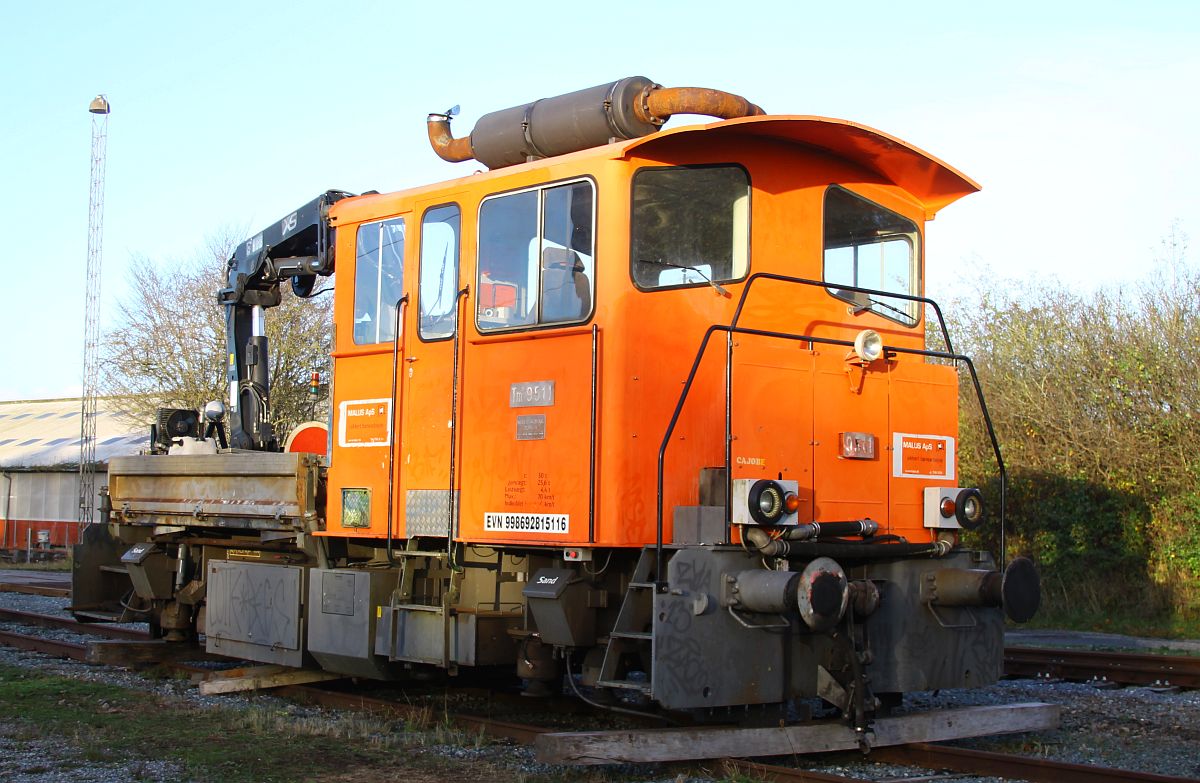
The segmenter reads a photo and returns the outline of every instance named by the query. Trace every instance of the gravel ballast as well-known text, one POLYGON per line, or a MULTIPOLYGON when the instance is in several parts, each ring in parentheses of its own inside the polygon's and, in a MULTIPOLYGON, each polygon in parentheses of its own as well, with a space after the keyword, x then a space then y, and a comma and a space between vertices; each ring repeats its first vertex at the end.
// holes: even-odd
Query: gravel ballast
MULTIPOLYGON (((1009 680, 983 689, 911 694, 905 698, 904 711, 1041 701, 1062 706, 1062 725, 1059 730, 1007 737, 980 738, 959 743, 966 747, 1020 753, 1049 759, 1200 778, 1200 691, 1160 693, 1148 688, 1099 689, 1087 684, 1009 680)), ((31 736, 26 728, 0 713, 0 779, 22 783, 37 781, 84 781, 102 783, 134 780, 167 781, 184 779, 182 770, 169 762, 98 763, 85 760, 70 737, 31 736)), ((266 694, 204 696, 188 681, 146 678, 135 672, 57 659, 0 646, 0 664, 130 689, 205 709, 268 709, 301 719, 337 718, 335 711, 297 705, 266 694)), ((499 743, 476 746, 429 744, 412 752, 437 755, 449 762, 485 764, 510 771, 513 780, 534 775, 552 776, 557 769, 536 763, 531 749, 499 743)), ((796 760, 797 766, 867 779, 918 775, 912 768, 886 766, 843 753, 835 759, 796 760)), ((682 777, 662 766, 624 765, 607 770, 625 780, 701 783, 726 778, 725 772, 710 763, 711 776, 682 777)), ((66 614, 67 599, 0 592, 0 607, 30 612, 66 614)), ((1 628, 78 642, 82 637, 72 632, 2 623, 1 628)), ((539 720, 532 707, 525 721, 536 724, 539 720)), ((946 780, 982 780, 968 776, 946 780)))

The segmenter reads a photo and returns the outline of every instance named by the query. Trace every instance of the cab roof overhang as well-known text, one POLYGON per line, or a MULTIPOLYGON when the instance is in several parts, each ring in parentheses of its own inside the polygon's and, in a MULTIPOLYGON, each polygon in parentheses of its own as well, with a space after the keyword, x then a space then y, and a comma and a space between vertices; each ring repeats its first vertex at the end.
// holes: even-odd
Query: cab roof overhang
POLYGON ((792 116, 766 115, 677 128, 626 142, 623 146, 623 157, 653 155, 656 147, 669 147, 678 137, 703 132, 707 141, 727 136, 731 139, 761 138, 808 146, 849 161, 874 172, 907 192, 923 205, 928 220, 944 206, 981 189, 978 183, 935 157, 901 140, 877 130, 850 121, 816 116, 796 115, 792 116))

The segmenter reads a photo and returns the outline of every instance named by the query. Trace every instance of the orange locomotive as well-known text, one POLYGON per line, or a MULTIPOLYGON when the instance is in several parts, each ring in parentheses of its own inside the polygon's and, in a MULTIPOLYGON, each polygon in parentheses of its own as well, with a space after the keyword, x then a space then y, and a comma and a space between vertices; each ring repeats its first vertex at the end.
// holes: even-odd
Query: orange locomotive
MULTIPOLYGON (((484 116, 469 137, 453 138, 449 112, 429 116, 430 142, 447 161, 477 159, 491 170, 391 194, 326 194, 238 248, 222 298, 229 317, 230 397, 228 445, 220 405, 210 406, 205 433, 196 413, 166 412, 155 436, 165 454, 112 460, 110 524, 81 549, 81 561, 122 560, 143 613, 169 639, 203 634, 209 651, 386 679, 412 667, 514 666, 530 691, 591 687, 594 701, 622 693, 674 710, 774 709, 819 694, 865 731, 874 713, 906 691, 987 684, 1001 674, 1003 614, 1024 621, 1037 609, 1038 580, 1027 560, 999 572, 987 553, 960 548, 959 533, 985 522, 982 495, 957 483, 958 355, 926 348, 926 315, 941 315, 923 295, 924 221, 977 186, 962 174, 898 139, 853 123, 816 117, 767 115, 743 98, 709 90, 666 89, 637 77, 484 116), (301 296, 337 268, 329 460, 279 452, 270 427, 263 320, 286 278, 301 296), (659 132, 672 114, 714 114, 720 121, 659 132)), ((77 571, 76 612, 98 618, 117 587, 86 568, 77 571)))

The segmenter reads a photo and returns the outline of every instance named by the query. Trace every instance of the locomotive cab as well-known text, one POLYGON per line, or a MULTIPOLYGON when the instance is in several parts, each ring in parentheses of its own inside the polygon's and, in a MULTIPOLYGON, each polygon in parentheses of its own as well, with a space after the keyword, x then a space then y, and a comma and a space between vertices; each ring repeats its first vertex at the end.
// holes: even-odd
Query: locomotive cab
MULTIPOLYGON (((113 460, 114 528, 124 541, 153 540, 180 575, 189 557, 205 565, 195 577, 146 596, 160 614, 187 597, 193 632, 205 630, 209 649, 294 665, 313 660, 331 671, 389 678, 411 667, 514 666, 531 692, 586 688, 648 700, 664 708, 721 716, 733 707, 777 707, 818 695, 866 729, 877 705, 905 691, 990 684, 1001 675, 1004 615, 1025 620, 1037 608, 1037 575, 1025 560, 1002 572, 988 553, 962 548, 959 532, 986 523, 982 494, 959 483, 956 457, 960 372, 971 372, 968 358, 954 354, 939 311, 923 296, 924 227, 937 211, 979 187, 953 168, 891 136, 853 123, 816 117, 769 115, 735 95, 674 93, 637 78, 486 116, 469 137, 452 138, 449 115, 430 115, 430 139, 447 160, 478 158, 492 169, 435 185, 321 202, 323 275, 337 268, 329 457, 326 465, 301 457, 271 468, 307 490, 294 513, 209 512, 206 520, 170 509, 139 509, 132 479, 144 465, 113 460), (234 620, 249 591, 286 583, 285 632, 244 634, 234 620), (659 132, 663 115, 698 107, 725 120, 659 132), (286 560, 245 557, 256 544, 274 552, 280 539, 292 541, 286 560)), ((247 458, 285 455, 219 453, 184 468, 240 476, 247 458)))

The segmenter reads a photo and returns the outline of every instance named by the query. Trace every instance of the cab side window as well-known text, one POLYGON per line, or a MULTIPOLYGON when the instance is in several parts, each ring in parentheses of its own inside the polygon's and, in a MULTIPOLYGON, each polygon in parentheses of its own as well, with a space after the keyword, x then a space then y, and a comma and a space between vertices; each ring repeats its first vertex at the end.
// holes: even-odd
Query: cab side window
POLYGON ((421 246, 419 304, 420 310, 419 333, 422 340, 435 340, 451 337, 454 332, 458 287, 460 212, 458 206, 452 204, 429 209, 422 218, 420 242, 421 246))
POLYGON ((838 286, 850 286, 911 295, 919 293, 919 276, 918 229, 913 221, 837 186, 832 186, 826 191, 824 210, 824 280, 831 285, 826 289, 834 296, 851 303, 853 312, 870 311, 906 326, 915 326, 919 319, 919 303, 887 296, 847 290, 838 286))
POLYGON ((478 267, 476 318, 480 331, 491 331, 528 326, 585 322, 591 314, 594 289, 594 230, 595 208, 594 187, 590 179, 489 197, 481 204, 479 216, 478 267))
POLYGON ((353 340, 355 344, 373 344, 395 340, 395 318, 397 301, 403 294, 403 267, 405 232, 405 223, 402 217, 362 225, 358 228, 355 270, 353 340))

